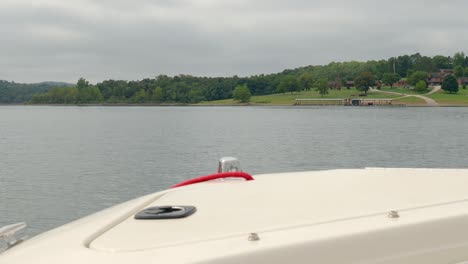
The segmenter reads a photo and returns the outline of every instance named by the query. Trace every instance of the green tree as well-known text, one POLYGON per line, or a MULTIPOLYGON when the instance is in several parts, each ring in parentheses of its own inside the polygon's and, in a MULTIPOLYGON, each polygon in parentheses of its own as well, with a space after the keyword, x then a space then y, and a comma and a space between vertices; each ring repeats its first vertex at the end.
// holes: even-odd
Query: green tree
POLYGON ((423 56, 418 53, 415 54, 410 56, 410 57, 412 60, 412 70, 417 71, 421 71, 432 72, 436 70, 436 68, 435 64, 432 59, 432 58, 425 56, 423 56))
POLYGON ((81 90, 89 86, 89 82, 85 79, 82 76, 77 82, 77 83, 76 87, 80 90, 81 90))
POLYGON ((241 102, 241 103, 245 103, 249 102, 251 97, 251 93, 249 89, 246 84, 242 85, 239 85, 234 89, 233 94, 234 99, 241 102))
POLYGON ((464 52, 458 52, 454 54, 453 59, 453 63, 454 67, 459 66, 464 66, 465 59, 465 55, 464 52))
POLYGON ((319 78, 315 83, 316 91, 318 91, 321 96, 322 98, 323 96, 328 94, 329 86, 328 88, 328 83, 327 79, 323 78, 319 78))
POLYGON ((198 89, 192 89, 190 90, 188 95, 190 103, 197 103, 206 99, 203 95, 201 90, 197 88, 198 89))
POLYGON ((405 55, 401 56, 399 56, 396 61, 396 71, 399 75, 403 77, 407 77, 407 74, 410 69, 411 69, 412 65, 412 61, 410 57, 411 56, 405 55))
POLYGON ((423 92, 427 90, 427 86, 426 82, 421 80, 422 81, 418 81, 418 82, 415 86, 415 90, 418 92, 423 92))
POLYGON ((102 102, 103 98, 103 97, 100 91, 96 86, 92 85, 88 85, 87 87, 83 88, 78 88, 78 93, 76 102, 79 103, 95 103, 102 102))
POLYGON ((314 76, 310 73, 307 72, 300 75, 299 80, 300 85, 302 88, 303 89, 308 91, 309 90, 310 90, 314 82, 313 77, 314 76))
POLYGON ((279 89, 286 92, 291 92, 291 94, 296 91, 299 91, 300 89, 300 85, 298 81, 295 77, 291 76, 287 76, 282 79, 279 85, 279 89))
POLYGON ((463 66, 459 65, 457 65, 456 67, 455 65, 454 72, 455 77, 459 78, 464 76, 464 70, 463 66))
POLYGON ((447 92, 452 93, 457 93, 459 88, 458 83, 456 77, 452 75, 448 75, 444 80, 442 84, 442 89, 447 92))
POLYGON ((400 76, 398 74, 394 73, 384 73, 382 77, 382 81, 386 84, 391 86, 392 88, 393 86, 393 84, 400 80, 400 76))
POLYGON ((79 92, 77 88, 75 87, 69 87, 71 88, 67 88, 67 91, 64 97, 64 103, 67 104, 76 104, 78 100, 78 96, 79 92))
POLYGON ((369 92, 370 87, 374 86, 375 82, 375 78, 373 74, 372 73, 368 71, 364 71, 359 74, 358 77, 355 78, 354 83, 355 87, 359 90, 365 93, 366 97, 367 95, 368 90, 369 92))
POLYGON ((440 55, 437 55, 433 57, 433 61, 437 69, 447 69, 451 68, 451 61, 450 57, 448 57, 440 55))
POLYGON ((152 101, 158 102, 162 102, 163 100, 164 93, 162 88, 158 86, 159 87, 156 87, 153 91, 152 97, 152 101))
POLYGON ((426 72, 424 71, 417 71, 413 73, 407 78, 408 83, 409 83, 414 86, 420 81, 426 81, 429 76, 430 75, 426 72))
POLYGON ((147 99, 147 94, 144 89, 141 89, 135 93, 132 99, 132 102, 137 103, 144 103, 147 99))
POLYGON ((276 93, 283 93, 283 95, 286 91, 284 86, 280 85, 278 85, 278 87, 276 89, 276 93))

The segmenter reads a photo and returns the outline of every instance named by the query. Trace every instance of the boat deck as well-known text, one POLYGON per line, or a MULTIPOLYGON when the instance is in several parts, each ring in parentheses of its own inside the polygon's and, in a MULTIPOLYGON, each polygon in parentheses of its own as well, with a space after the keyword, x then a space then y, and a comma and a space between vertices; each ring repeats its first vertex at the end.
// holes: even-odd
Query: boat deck
POLYGON ((365 169, 320 171, 256 175, 254 181, 220 180, 173 189, 146 196, 106 210, 31 239, 1 255, 0 262, 16 264, 23 263, 109 263, 118 264, 138 262, 157 263, 265 263, 344 263, 415 264, 457 263, 468 259, 468 170, 442 169, 389 169, 369 168, 365 169), (195 213, 185 218, 158 220, 136 220, 133 216, 145 208, 165 205, 190 205, 198 208, 195 213))

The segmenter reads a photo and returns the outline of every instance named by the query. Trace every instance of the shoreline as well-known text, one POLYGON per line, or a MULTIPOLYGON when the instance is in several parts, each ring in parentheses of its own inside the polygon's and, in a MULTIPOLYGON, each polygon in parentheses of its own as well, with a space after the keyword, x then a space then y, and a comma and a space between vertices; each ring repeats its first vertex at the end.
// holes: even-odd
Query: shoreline
POLYGON ((172 107, 176 106, 183 107, 226 107, 263 107, 267 106, 282 107, 345 107, 353 108, 360 107, 375 107, 379 108, 398 107, 441 107, 468 107, 468 104, 445 104, 433 105, 411 104, 385 105, 357 106, 333 105, 322 105, 304 104, 300 105, 290 104, 258 104, 254 103, 236 104, 183 104, 179 103, 169 104, 144 103, 142 104, 120 103, 112 104, 108 103, 94 104, 29 104, 25 103, 25 104, 16 103, 14 104, 0 104, 0 106, 64 106, 87 107, 97 107, 95 106, 104 107, 172 107))

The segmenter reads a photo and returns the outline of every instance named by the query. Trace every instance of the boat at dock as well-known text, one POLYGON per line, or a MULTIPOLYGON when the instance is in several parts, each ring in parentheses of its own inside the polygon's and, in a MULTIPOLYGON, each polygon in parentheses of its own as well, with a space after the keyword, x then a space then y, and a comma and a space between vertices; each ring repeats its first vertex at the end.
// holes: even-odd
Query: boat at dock
MULTIPOLYGON (((166 190, 147 195, 91 215, 19 243, 10 243, 9 248, 0 255, 0 264, 48 263, 91 264, 155 263, 178 264, 239 264, 327 263, 412 264, 468 263, 468 169, 431 169, 385 168, 343 169, 319 171, 294 172, 251 175, 242 171, 236 158, 222 158, 217 173, 186 181, 166 190)), ((24 226, 20 224, 0 229, 0 238, 7 237, 12 241, 20 241, 13 238, 16 232, 24 226)))

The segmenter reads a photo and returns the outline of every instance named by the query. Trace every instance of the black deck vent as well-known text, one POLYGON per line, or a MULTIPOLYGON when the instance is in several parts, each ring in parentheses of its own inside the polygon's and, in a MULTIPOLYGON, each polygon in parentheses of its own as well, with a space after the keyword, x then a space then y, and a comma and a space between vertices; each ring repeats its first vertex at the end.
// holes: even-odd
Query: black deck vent
POLYGON ((135 215, 135 219, 145 220, 158 219, 173 219, 184 218, 189 216, 196 212, 196 207, 192 206, 158 206, 154 207, 146 208, 135 215))

